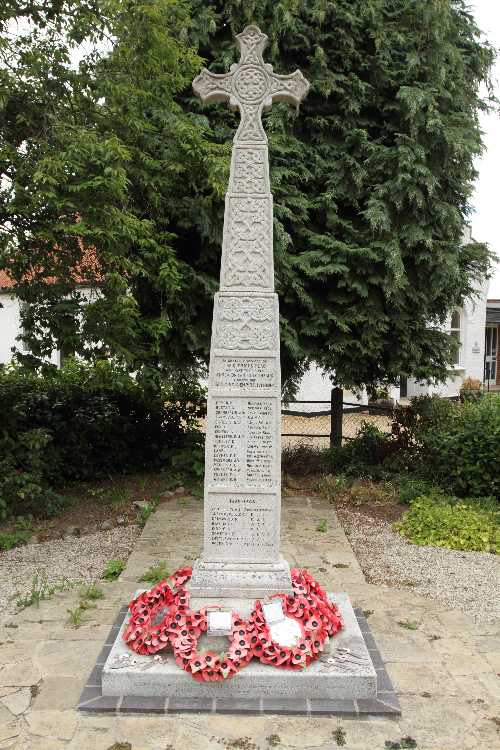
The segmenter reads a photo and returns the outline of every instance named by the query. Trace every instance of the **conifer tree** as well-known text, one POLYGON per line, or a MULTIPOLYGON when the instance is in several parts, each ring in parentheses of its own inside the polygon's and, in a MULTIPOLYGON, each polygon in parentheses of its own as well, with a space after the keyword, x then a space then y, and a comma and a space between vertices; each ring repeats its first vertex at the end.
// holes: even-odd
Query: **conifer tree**
MULTIPOLYGON (((462 243, 481 140, 478 115, 487 105, 478 90, 488 79, 493 55, 462 0, 224 0, 168 1, 77 0, 27 4, 11 0, 1 20, 5 23, 29 4, 32 22, 46 24, 44 35, 26 35, 11 71, 5 58, 0 67, 0 145, 8 179, 0 190, 0 220, 4 227, 4 260, 20 283, 18 294, 30 303, 25 323, 35 362, 56 342, 69 342, 71 348, 90 356, 102 344, 136 370, 196 369, 208 357, 212 296, 218 284, 223 212, 231 142, 238 117, 221 107, 203 108, 192 95, 190 84, 203 62, 215 72, 226 71, 237 55, 232 38, 248 23, 257 22, 271 39, 265 58, 278 73, 299 67, 313 85, 299 115, 278 104, 264 117, 270 148, 272 190, 275 197, 275 258, 277 290, 280 296, 283 372, 291 384, 309 361, 315 360, 347 388, 400 377, 444 377, 453 355, 451 339, 440 328, 449 310, 462 302, 488 268, 489 254, 485 245, 462 243), (85 307, 72 288, 69 270, 82 245, 94 244, 102 268, 101 296, 85 307), (98 42, 77 68, 68 61, 71 41, 98 42), (33 263, 61 282, 48 288, 33 263), (53 245, 64 249, 55 260, 53 245)), ((3 50, 13 43, 4 35, 3 50)))

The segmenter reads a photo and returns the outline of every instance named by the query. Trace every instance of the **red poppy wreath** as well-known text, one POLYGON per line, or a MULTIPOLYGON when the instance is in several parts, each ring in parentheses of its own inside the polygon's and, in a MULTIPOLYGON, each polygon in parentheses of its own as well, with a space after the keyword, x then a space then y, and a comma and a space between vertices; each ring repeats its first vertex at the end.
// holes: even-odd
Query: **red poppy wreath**
POLYGON ((133 600, 129 606, 131 616, 122 638, 132 650, 142 655, 152 655, 171 645, 178 665, 199 682, 221 681, 231 677, 242 669, 255 657, 263 663, 281 668, 304 669, 323 651, 330 636, 334 636, 342 627, 340 615, 335 604, 329 600, 323 588, 306 570, 291 569, 293 595, 279 594, 275 598, 281 598, 283 613, 298 624, 297 633, 292 646, 285 646, 272 637, 272 628, 267 623, 261 603, 258 599, 247 622, 233 612, 229 649, 222 655, 209 650, 198 654, 198 639, 208 629, 207 607, 197 611, 189 610, 189 592, 183 587, 191 576, 191 567, 178 569, 167 581, 162 581, 133 600))

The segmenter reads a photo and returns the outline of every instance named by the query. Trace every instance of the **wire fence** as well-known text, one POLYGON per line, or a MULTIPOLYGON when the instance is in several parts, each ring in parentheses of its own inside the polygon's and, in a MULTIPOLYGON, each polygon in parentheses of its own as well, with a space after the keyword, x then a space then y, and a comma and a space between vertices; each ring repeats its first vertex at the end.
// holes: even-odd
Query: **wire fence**
MULTIPOLYGON (((382 431, 390 432, 392 423, 393 407, 389 404, 364 404, 343 402, 343 393, 341 389, 333 389, 330 401, 320 400, 306 400, 282 402, 281 425, 282 448, 290 448, 302 445, 320 448, 326 448, 336 445, 340 445, 345 441, 355 438, 365 421, 372 424, 382 431)), ((201 431, 205 432, 207 420, 203 419, 199 421, 201 431)))
POLYGON ((331 401, 290 401, 285 403, 282 412, 282 445, 286 448, 304 445, 320 448, 324 448, 334 445, 340 445, 343 441, 355 438, 364 422, 373 424, 382 431, 390 432, 394 407, 388 404, 375 404, 363 405, 343 401, 341 389, 333 389, 331 401), (313 410, 303 411, 305 404, 317 407, 313 410))

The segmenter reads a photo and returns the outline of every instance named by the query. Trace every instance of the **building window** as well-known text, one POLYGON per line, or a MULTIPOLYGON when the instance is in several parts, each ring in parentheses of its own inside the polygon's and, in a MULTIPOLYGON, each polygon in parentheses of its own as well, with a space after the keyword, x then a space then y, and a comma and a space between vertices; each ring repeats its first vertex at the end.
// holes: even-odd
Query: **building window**
POLYGON ((452 311, 449 333, 452 338, 456 339, 458 346, 457 350, 454 357, 453 364, 458 366, 461 362, 461 348, 462 344, 461 337, 461 313, 459 309, 452 311))

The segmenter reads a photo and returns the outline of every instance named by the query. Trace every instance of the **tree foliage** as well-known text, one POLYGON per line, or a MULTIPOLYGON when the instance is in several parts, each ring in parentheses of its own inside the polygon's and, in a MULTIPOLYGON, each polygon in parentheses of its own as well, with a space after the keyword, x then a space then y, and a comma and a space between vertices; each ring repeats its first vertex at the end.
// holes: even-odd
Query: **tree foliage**
POLYGON ((276 286, 280 297, 283 372, 291 382, 309 360, 316 360, 345 387, 396 379, 400 375, 443 378, 452 356, 450 339, 440 328, 449 310, 463 301, 489 266, 486 246, 461 243, 474 177, 474 158, 482 151, 478 115, 487 105, 478 90, 487 81, 493 55, 462 0, 280 0, 192 0, 191 6, 174 0, 64 0, 28 3, 12 0, 0 16, 4 29, 0 75, 0 158, 6 166, 0 197, 5 263, 19 283, 18 294, 30 304, 25 313, 27 336, 36 360, 58 342, 93 357, 104 346, 136 369, 196 368, 208 356, 212 295, 218 284, 224 196, 236 116, 220 105, 204 109, 194 98, 189 84, 204 62, 214 71, 226 71, 237 55, 232 37, 251 21, 259 24, 271 38, 266 58, 280 74, 300 67, 313 86, 299 113, 277 104, 266 117, 275 205, 276 286), (101 296, 85 307, 69 273, 82 253, 82 244, 95 246, 101 270, 101 296), (7 22, 24 15, 31 20, 28 32, 10 37, 7 22), (83 52, 77 66, 70 60, 74 47, 83 52), (47 276, 58 278, 56 285, 43 283, 47 276))

